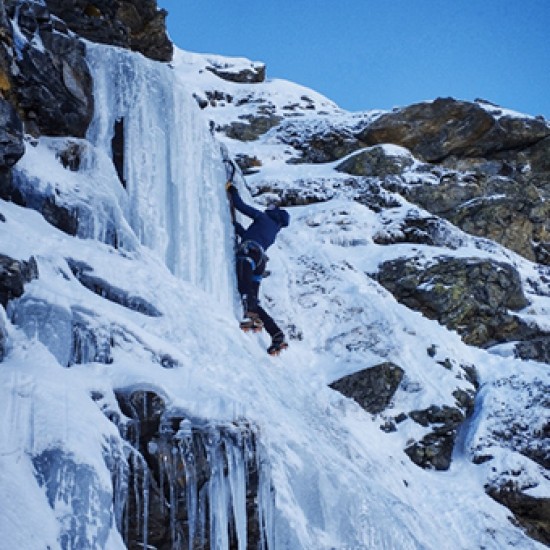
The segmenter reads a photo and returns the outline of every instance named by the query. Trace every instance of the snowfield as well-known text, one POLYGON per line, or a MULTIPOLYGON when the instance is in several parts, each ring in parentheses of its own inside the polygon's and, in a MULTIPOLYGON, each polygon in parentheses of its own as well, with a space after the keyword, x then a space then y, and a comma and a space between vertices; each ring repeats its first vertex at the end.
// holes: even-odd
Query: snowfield
MULTIPOLYGON (((75 238, 51 226, 37 212, 0 200, 0 253, 19 260, 36 259, 39 277, 26 285, 24 295, 0 312, 8 337, 8 352, 0 367, 0 549, 36 550, 70 548, 64 537, 76 512, 72 500, 51 502, 46 488, 37 483, 36 457, 58 447, 76 464, 75 485, 89 475, 97 490, 91 497, 88 527, 79 536, 80 548, 125 549, 111 509, 101 499, 115 493, 104 449, 121 449, 120 434, 103 410, 118 410, 114 390, 135 388, 152 390, 165 399, 168 408, 185 411, 190 417, 223 424, 245 419, 256 427, 269 464, 275 499, 268 538, 276 550, 404 550, 543 549, 510 521, 510 511, 490 498, 483 488, 498 471, 516 470, 516 482, 534 496, 550 498, 550 478, 543 468, 511 448, 491 447, 493 461, 473 463, 475 450, 490 447, 493 427, 517 418, 536 430, 548 422, 548 404, 529 409, 530 387, 550 387, 549 365, 515 359, 505 346, 491 352, 465 345, 457 334, 401 305, 372 276, 383 261, 413 256, 426 263, 440 255, 487 258, 514 264, 523 278, 543 282, 536 266, 507 250, 447 226, 447 245, 379 245, 372 239, 381 232, 397 231, 397 221, 414 211, 419 217, 426 213, 395 194, 395 207, 376 212, 353 200, 334 164, 287 165, 288 148, 270 134, 245 144, 223 139, 231 154, 257 155, 264 162, 259 172, 236 181, 246 200, 262 206, 271 196, 252 197, 266 182, 281 189, 326 181, 332 200, 289 208, 292 222, 269 252, 271 274, 262 285, 263 303, 286 330, 290 346, 278 359, 267 356, 267 335, 242 333, 238 328, 239 308, 233 264, 233 233, 224 189, 225 175, 218 138, 213 137, 208 122, 215 112, 217 125, 232 122, 253 104, 200 110, 193 96, 215 87, 236 98, 247 96, 272 102, 277 110, 306 96, 316 108, 298 117, 299 122, 334 117, 346 124, 377 113, 348 114, 315 92, 281 80, 249 85, 224 82, 203 68, 209 57, 179 51, 171 67, 116 48, 87 44, 95 83, 96 115, 84 145, 84 164, 77 173, 62 167, 55 155, 64 144, 52 139, 29 140, 15 177, 44 189, 54 189, 68 207, 91 213, 75 238), (421 470, 403 452, 408 440, 421 438, 426 430, 409 418, 390 434, 380 429, 385 422, 410 411, 452 402, 453 391, 472 388, 464 367, 474 366, 480 383, 474 414, 463 423, 449 471, 421 470), (396 363, 406 374, 388 410, 374 416, 327 386, 338 378, 383 362, 396 363), (125 296, 141 299, 141 312, 86 289, 71 266, 78 264, 125 296), (98 345, 89 347, 89 356, 74 360, 74 319, 109 341, 109 361, 97 361, 98 345), (125 120, 126 190, 109 160, 113 123, 122 116, 125 120), (114 231, 118 247, 108 242, 114 231)), ((550 293, 545 297, 528 294, 531 303, 522 314, 547 325, 550 293)), ((216 513, 227 519, 223 502, 216 513)))

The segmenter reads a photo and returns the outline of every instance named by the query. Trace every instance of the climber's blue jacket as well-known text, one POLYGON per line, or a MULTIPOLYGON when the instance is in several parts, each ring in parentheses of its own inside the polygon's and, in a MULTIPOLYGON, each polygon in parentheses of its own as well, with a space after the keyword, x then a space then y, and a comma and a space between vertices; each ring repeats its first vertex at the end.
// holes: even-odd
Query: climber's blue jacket
POLYGON ((236 188, 232 185, 228 190, 231 196, 233 205, 239 212, 253 220, 250 226, 246 229, 236 222, 235 227, 236 231, 243 242, 252 241, 260 245, 264 251, 272 245, 280 229, 289 225, 290 217, 286 210, 276 207, 270 207, 263 212, 252 207, 243 202, 236 188))

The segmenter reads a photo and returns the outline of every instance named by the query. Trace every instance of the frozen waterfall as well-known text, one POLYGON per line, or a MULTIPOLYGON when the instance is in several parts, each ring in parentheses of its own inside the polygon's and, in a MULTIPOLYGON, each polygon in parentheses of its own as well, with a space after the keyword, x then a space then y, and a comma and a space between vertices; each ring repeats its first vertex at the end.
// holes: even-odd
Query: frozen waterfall
MULTIPOLYGON (((161 259, 175 276, 210 294, 224 307, 233 307, 235 294, 232 232, 224 187, 226 176, 219 143, 213 138, 195 100, 169 65, 150 61, 137 54, 116 48, 88 43, 87 54, 94 81, 95 114, 87 138, 93 147, 86 168, 90 174, 109 175, 109 186, 117 189, 117 201, 128 223, 141 243, 161 259)), ((170 411, 155 411, 144 404, 122 407, 137 431, 125 447, 126 459, 107 459, 113 479, 115 523, 128 545, 164 544, 176 549, 203 547, 245 549, 250 543, 262 548, 273 548, 272 487, 267 462, 249 425, 195 426, 185 421, 172 433, 170 411), (151 424, 162 421, 151 433, 151 424), (146 424, 147 436, 142 433, 146 424)), ((90 336, 85 329, 77 332, 84 348, 93 350, 89 360, 96 358, 96 335, 90 336)))
POLYGON ((94 81, 95 114, 87 138, 98 150, 113 159, 122 185, 126 187, 128 202, 123 207, 125 216, 140 242, 157 253, 176 276, 193 284, 211 294, 224 305, 233 304, 233 264, 228 212, 224 190, 225 174, 218 143, 211 136, 204 118, 191 94, 177 78, 170 65, 151 61, 138 54, 111 47, 87 43, 87 55, 94 81))

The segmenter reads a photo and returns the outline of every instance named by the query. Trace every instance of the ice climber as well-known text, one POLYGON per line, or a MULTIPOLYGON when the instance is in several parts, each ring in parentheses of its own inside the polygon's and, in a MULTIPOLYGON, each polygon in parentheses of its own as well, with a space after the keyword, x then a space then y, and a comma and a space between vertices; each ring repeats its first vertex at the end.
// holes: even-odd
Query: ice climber
POLYGON ((272 341, 267 351, 271 355, 277 354, 288 346, 282 331, 272 318, 259 304, 258 295, 261 281, 265 273, 267 259, 266 251, 274 242, 279 231, 289 225, 290 216, 287 211, 278 207, 269 207, 264 211, 257 210, 243 202, 236 187, 229 181, 226 187, 232 206, 239 212, 253 220, 246 230, 239 222, 234 221, 235 230, 240 240, 236 255, 238 290, 241 296, 245 317, 241 324, 242 330, 260 330, 264 327, 271 337, 272 341))

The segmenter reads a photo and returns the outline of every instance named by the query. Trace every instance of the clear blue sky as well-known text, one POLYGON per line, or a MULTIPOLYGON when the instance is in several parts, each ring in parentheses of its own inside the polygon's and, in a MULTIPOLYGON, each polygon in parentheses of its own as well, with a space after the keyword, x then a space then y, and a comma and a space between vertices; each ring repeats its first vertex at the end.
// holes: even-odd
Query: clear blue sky
POLYGON ((451 97, 468 100, 482 98, 508 108, 550 119, 550 0, 158 0, 158 5, 169 12, 167 23, 171 38, 178 47, 189 51, 243 57, 267 63, 267 78, 284 78, 314 89, 348 110, 388 109, 438 97, 451 97))

